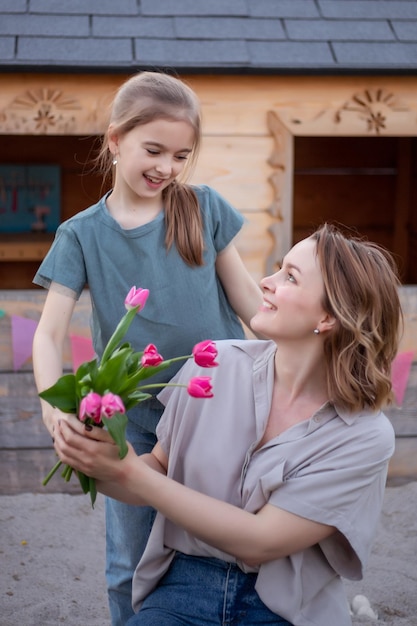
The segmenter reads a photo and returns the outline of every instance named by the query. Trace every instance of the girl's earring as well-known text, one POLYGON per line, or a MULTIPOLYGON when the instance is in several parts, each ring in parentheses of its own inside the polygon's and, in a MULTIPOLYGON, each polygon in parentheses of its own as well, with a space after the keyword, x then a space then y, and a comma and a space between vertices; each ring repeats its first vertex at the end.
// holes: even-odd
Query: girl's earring
POLYGON ((117 163, 117 158, 118 157, 114 156, 112 162, 113 165, 116 165, 117 163))
POLYGON ((313 331, 315 335, 319 335, 320 334, 320 330, 317 328, 315 328, 314 331, 313 331))

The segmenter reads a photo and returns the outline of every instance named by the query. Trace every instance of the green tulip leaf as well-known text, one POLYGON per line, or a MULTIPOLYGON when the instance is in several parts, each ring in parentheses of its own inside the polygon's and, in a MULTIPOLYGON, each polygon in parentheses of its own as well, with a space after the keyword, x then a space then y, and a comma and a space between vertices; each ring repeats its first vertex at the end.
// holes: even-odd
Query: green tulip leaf
POLYGON ((127 411, 128 411, 139 403, 151 398, 152 396, 151 394, 143 392, 139 390, 138 390, 129 394, 127 398, 124 402, 126 412, 127 411))
POLYGON ((63 376, 52 386, 38 394, 39 396, 53 406, 58 408, 64 412, 77 414, 78 405, 77 404, 76 395, 75 376, 72 374, 68 374, 63 376))
POLYGON ((106 428, 118 447, 119 449, 119 458, 122 459, 126 456, 128 449, 126 441, 126 428, 128 420, 126 413, 120 413, 116 412, 111 418, 102 417, 102 420, 106 428))
POLYGON ((97 490, 96 483, 94 478, 88 477, 90 498, 92 507, 94 510, 94 505, 96 500, 97 494, 97 490))
POLYGON ((76 474, 79 480, 83 493, 86 494, 89 492, 90 488, 90 477, 79 471, 77 471, 76 474))
POLYGON ((126 379, 127 361, 131 353, 131 349, 126 347, 122 350, 117 352, 113 357, 108 360, 98 368, 98 371, 94 381, 94 390, 101 395, 111 388, 112 393, 119 394, 119 390, 123 385, 126 379))
POLYGON ((104 364, 112 355, 126 333, 135 316, 139 309, 139 306, 131 309, 126 313, 119 323, 109 341, 106 347, 102 356, 101 363, 104 364))

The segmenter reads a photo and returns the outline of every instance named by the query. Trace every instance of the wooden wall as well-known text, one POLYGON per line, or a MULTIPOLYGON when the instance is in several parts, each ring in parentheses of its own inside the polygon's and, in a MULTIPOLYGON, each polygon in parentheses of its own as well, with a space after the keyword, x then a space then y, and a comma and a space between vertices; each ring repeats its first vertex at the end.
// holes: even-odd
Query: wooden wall
MULTIPOLYGON (((200 76, 183 76, 195 90, 202 102, 204 136, 201 156, 191 182, 212 185, 243 213, 247 222, 237 242, 244 261, 257 281, 270 270, 292 242, 307 234, 322 219, 335 219, 352 226, 397 252, 402 259, 405 282, 417 284, 417 77, 409 76, 200 76)), ((15 73, 0 75, 0 133, 2 144, 0 163, 57 163, 62 167, 62 220, 96 201, 101 194, 101 179, 90 173, 88 163, 97 138, 106 128, 108 106, 126 75, 24 74, 15 73)), ((53 457, 51 443, 40 424, 39 409, 30 369, 15 374, 10 368, 10 330, 3 324, 7 345, 0 342, 0 352, 8 357, 0 384, 5 424, 0 493, 17 493, 24 488, 33 490, 33 480, 38 486, 53 457)), ((4 290, 15 290, 17 303, 15 313, 32 316, 33 309, 22 308, 20 301, 49 245, 50 240, 29 235, 22 237, 2 236, 0 214, 0 299, 3 291, 2 307, 8 312, 15 295, 4 290)), ((411 411, 391 416, 399 437, 390 475, 402 479, 417 476, 415 425, 415 404, 416 370, 415 365, 405 404, 411 411)), ((406 330, 400 350, 417 350, 416 288, 408 287, 402 292, 406 300, 406 330)), ((31 290, 28 300, 45 294, 31 290)))
MULTIPOLYGON (((202 103, 204 137, 201 156, 191 182, 211 184, 244 214, 247 222, 236 242, 246 264, 257 281, 270 270, 291 243, 311 230, 321 217, 336 219, 364 230, 369 236, 406 253, 406 267, 416 268, 417 216, 409 208, 415 206, 417 169, 414 145, 405 139, 417 135, 417 77, 353 77, 213 76, 182 76, 194 88, 202 103), (323 179, 323 169, 376 168, 394 169, 397 174, 339 176, 329 172, 323 179), (278 125, 271 124, 272 117, 278 119, 278 125)), ((98 136, 106 127, 108 106, 116 90, 127 76, 111 75, 8 74, 0 76, 0 133, 7 137, 7 149, 2 150, 1 163, 56 162, 62 167, 62 219, 96 201, 100 194, 100 180, 89 172, 88 158, 98 136)), ((33 274, 48 246, 48 242, 31 246, 0 237, 0 289, 29 288, 33 274)), ((417 282, 416 270, 411 269, 405 277, 417 282)))

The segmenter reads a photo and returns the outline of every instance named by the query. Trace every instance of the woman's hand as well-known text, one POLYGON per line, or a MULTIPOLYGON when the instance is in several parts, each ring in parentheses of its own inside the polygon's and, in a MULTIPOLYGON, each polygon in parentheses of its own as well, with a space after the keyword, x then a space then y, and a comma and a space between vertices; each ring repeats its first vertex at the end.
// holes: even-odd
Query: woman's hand
MULTIPOLYGON (((83 424, 74 416, 66 414, 64 418, 58 420, 54 430, 54 446, 59 457, 62 462, 87 475, 103 481, 116 481, 123 462, 119 457, 119 449, 107 431, 101 428, 83 424)), ((133 449, 129 446, 129 453, 135 455, 133 449)))

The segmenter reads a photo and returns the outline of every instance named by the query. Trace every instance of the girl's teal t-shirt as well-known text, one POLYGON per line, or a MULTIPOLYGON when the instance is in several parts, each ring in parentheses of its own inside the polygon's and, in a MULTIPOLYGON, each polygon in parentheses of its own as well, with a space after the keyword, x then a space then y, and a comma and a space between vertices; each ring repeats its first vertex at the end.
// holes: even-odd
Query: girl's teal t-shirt
MULTIPOLYGON (((184 262, 174 244, 168 252, 165 246, 165 225, 163 211, 152 221, 135 229, 125 230, 112 218, 106 207, 106 195, 98 203, 79 213, 59 226, 53 244, 34 277, 34 283, 48 288, 53 281, 73 290, 79 296, 85 287, 89 289, 92 303, 91 331, 94 348, 99 357, 125 311, 124 299, 132 286, 149 289, 150 294, 145 307, 135 318, 125 338, 137 350, 142 350, 150 343, 155 344, 160 354, 166 359, 191 353, 193 347, 197 342, 208 339, 244 338, 244 331, 239 319, 229 304, 215 270, 216 257, 232 240, 242 227, 244 219, 219 193, 207 186, 194 187, 199 200, 204 226, 204 266, 192 268, 184 262)), ((145 428, 155 430, 155 411, 146 418, 146 403, 141 403, 128 414, 131 419, 145 428)), ((153 378, 152 382, 169 381, 183 363, 179 362, 153 378)))

